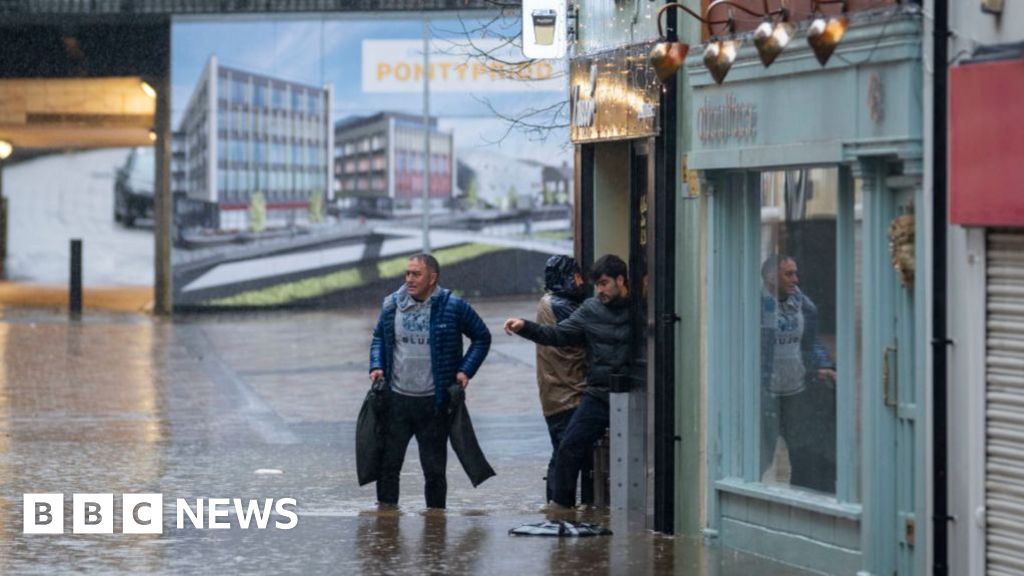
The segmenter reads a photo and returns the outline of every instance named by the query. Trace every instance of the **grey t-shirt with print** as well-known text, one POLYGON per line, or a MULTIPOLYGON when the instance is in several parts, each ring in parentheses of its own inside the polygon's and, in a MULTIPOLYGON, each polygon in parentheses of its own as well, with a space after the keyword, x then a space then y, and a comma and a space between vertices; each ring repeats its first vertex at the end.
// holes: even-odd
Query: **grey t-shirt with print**
POLYGON ((436 293, 423 302, 419 302, 405 294, 400 295, 395 321, 395 331, 394 372, 392 380, 392 389, 396 392, 404 395, 422 397, 432 396, 434 392, 430 347, 430 324, 432 300, 436 293))
POLYGON ((778 303, 777 313, 766 320, 776 324, 774 351, 773 371, 770 388, 770 392, 779 396, 793 395, 803 391, 805 386, 805 367, 803 362, 802 341, 805 324, 801 298, 792 296, 778 303))

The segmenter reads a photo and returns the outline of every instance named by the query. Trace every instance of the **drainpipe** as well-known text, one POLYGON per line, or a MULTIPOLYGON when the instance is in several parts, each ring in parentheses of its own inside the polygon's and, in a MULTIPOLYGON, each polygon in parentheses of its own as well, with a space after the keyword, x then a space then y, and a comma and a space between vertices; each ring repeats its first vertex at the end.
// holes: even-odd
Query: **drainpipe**
MULTIPOLYGON (((655 337, 653 343, 654 381, 650 383, 654 392, 654 530, 667 534, 674 534, 676 425, 675 418, 675 324, 678 318, 675 306, 675 251, 671 249, 675 242, 677 135, 677 94, 680 76, 686 72, 681 68, 674 76, 663 84, 659 113, 661 132, 656 163, 658 167, 655 177, 654 256, 655 337)), ((666 37, 669 42, 678 42, 677 18, 675 9, 667 13, 666 37)))
POLYGON ((933 299, 932 304, 933 326, 932 348, 933 402, 933 539, 934 547, 933 570, 937 576, 948 575, 948 527, 949 523, 947 461, 948 446, 947 381, 947 347, 951 344, 947 332, 947 204, 948 94, 947 80, 948 70, 949 15, 947 0, 934 0, 935 16, 933 34, 933 138, 932 159, 933 185, 933 247, 933 299))

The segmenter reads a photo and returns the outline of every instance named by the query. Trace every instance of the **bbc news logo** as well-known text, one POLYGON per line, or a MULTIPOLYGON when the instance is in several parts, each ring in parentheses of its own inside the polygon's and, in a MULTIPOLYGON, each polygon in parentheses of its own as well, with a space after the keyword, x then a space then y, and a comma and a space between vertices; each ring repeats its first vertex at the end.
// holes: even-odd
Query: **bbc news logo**
MULTIPOLYGON (((233 512, 240 529, 249 529, 253 526, 258 529, 265 529, 271 526, 271 519, 274 514, 286 520, 275 519, 272 525, 275 529, 288 530, 297 527, 296 500, 292 498, 253 500, 218 498, 197 498, 194 503, 178 497, 175 504, 177 529, 184 529, 187 524, 199 529, 229 529, 233 527, 229 520, 233 512)), ((158 493, 122 494, 121 528, 123 534, 162 534, 164 530, 164 516, 163 495, 158 493)), ((114 494, 72 494, 72 531, 76 534, 114 534, 114 494)), ((23 494, 23 534, 61 534, 65 533, 64 514, 64 495, 60 493, 23 494)))

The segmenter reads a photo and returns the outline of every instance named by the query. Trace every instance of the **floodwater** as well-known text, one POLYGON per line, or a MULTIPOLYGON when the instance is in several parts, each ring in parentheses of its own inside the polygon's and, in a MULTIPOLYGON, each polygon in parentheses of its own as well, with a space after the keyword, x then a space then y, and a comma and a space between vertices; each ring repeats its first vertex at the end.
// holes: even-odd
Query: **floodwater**
POLYGON ((499 331, 504 317, 533 315, 534 298, 474 303, 495 335, 491 355, 469 387, 468 404, 481 444, 498 475, 474 490, 453 456, 448 459, 449 509, 441 513, 425 511, 416 447, 410 446, 402 479, 401 509, 377 512, 373 486, 357 486, 354 461, 354 422, 368 385, 366 356, 376 309, 239 315, 179 316, 170 321, 138 315, 86 314, 80 322, 69 322, 61 312, 0 310, 0 508, 0 574, 59 574, 71 572, 189 574, 280 573, 397 574, 802 574, 795 570, 700 542, 652 534, 639 522, 602 511, 581 512, 579 519, 609 525, 615 535, 585 539, 509 536, 508 529, 543 519, 544 474, 551 447, 536 395, 533 345, 499 331), (287 515, 271 513, 265 528, 242 528, 232 506, 220 507, 227 529, 210 529, 208 515, 199 529, 178 511, 184 505, 194 510, 198 499, 214 498, 264 501, 292 498, 298 523, 286 530, 287 515), (23 534, 23 495, 36 493, 63 494, 64 518, 62 534, 23 534), (122 527, 123 494, 163 494, 162 534, 125 534, 122 527), (75 493, 112 494, 111 533, 73 533, 75 493))

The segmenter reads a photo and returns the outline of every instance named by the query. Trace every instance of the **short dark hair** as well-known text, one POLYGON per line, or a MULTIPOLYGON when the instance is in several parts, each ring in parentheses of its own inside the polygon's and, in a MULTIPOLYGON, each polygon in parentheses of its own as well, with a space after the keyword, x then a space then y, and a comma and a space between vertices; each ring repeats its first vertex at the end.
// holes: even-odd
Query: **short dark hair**
POLYGON ((796 262, 792 256, 785 254, 771 254, 766 258, 761 267, 761 272, 762 278, 766 278, 770 274, 777 274, 779 266, 788 261, 796 262))
POLYGON ((436 258, 430 254, 426 253, 418 253, 409 257, 410 261, 414 260, 422 263, 427 267, 428 271, 432 272, 440 276, 440 266, 436 258))
POLYGON ((606 254, 593 263, 590 273, 590 280, 597 281, 602 275, 614 279, 620 276, 628 282, 628 268, 625 262, 620 258, 613 254, 606 254))

